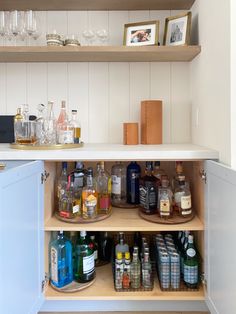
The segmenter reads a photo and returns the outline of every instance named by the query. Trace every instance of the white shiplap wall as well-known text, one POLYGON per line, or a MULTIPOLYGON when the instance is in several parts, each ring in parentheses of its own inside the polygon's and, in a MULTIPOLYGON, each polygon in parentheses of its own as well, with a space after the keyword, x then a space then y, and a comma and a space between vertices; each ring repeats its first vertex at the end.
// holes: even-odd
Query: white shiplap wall
MULTIPOLYGON (((24 103, 29 103, 32 112, 36 113, 37 103, 45 103, 49 100, 55 100, 55 114, 59 113, 61 99, 67 100, 69 109, 78 108, 82 125, 82 137, 85 142, 109 142, 118 143, 122 142, 122 122, 140 121, 140 101, 146 99, 163 99, 164 116, 164 143, 172 143, 189 142, 191 138, 190 125, 190 112, 189 63, 131 63, 67 63, 0 63, 0 114, 14 114, 18 105, 24 103)), ((78 34, 81 40, 83 29, 108 29, 110 34, 109 45, 122 45, 123 37, 123 27, 125 23, 157 19, 161 21, 160 36, 160 43, 163 39, 165 16, 176 15, 177 11, 112 11, 108 12, 102 11, 89 12, 85 11, 62 11, 58 12, 39 12, 42 28, 42 35, 38 41, 31 44, 45 45, 45 34, 55 29, 61 34, 78 34)), ((2 39, 1 45, 5 44, 2 39)))

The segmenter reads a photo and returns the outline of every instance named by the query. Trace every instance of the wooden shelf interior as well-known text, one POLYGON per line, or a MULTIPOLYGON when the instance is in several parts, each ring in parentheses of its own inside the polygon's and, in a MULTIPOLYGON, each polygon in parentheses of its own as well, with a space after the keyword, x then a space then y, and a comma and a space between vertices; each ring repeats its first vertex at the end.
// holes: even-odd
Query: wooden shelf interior
POLYGON ((199 291, 192 291, 170 292, 165 292, 161 291, 156 275, 154 281, 154 289, 151 291, 129 292, 116 292, 114 288, 112 270, 111 264, 107 264, 107 265, 96 268, 96 280, 94 284, 88 288, 84 290, 74 293, 61 293, 56 291, 50 286, 46 289, 45 296, 46 300, 147 300, 174 300, 183 300, 187 301, 198 300, 204 300, 204 292, 202 287, 200 287, 199 291))
POLYGON ((171 10, 169 9, 178 10, 189 10, 192 6, 195 0, 58 0, 54 1, 42 0, 1 0, 1 10, 27 10, 27 9, 43 11, 54 10, 52 11, 65 10, 128 10, 171 10))
POLYGON ((116 46, 84 46, 74 47, 34 46, 7 46, 3 47, 0 47, 0 62, 155 62, 188 62, 194 59, 201 51, 201 46, 180 46, 176 47, 166 46, 146 46, 138 47, 116 46))

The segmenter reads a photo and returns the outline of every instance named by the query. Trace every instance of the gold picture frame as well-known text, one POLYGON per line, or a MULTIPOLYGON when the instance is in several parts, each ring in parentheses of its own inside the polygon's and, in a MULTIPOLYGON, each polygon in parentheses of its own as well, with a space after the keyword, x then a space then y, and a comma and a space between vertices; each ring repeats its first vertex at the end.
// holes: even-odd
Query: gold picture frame
POLYGON ((125 24, 124 27, 124 32, 123 45, 126 46, 137 46, 158 45, 159 35, 159 22, 158 20, 154 20, 152 21, 148 21, 133 23, 125 24))
POLYGON ((190 40, 191 24, 192 13, 191 12, 187 12, 176 16, 166 18, 165 23, 165 27, 163 45, 166 46, 185 46, 190 44, 190 40))

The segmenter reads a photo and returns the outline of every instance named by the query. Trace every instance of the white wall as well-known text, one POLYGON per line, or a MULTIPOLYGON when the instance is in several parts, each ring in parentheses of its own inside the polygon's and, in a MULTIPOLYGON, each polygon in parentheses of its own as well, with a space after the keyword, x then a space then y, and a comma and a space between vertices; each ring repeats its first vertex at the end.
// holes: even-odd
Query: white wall
POLYGON ((235 34, 236 26, 236 2, 235 0, 231 0, 231 164, 232 168, 236 169, 236 38, 235 34))
POLYGON ((191 63, 191 81, 192 117, 192 135, 193 143, 203 145, 215 149, 220 152, 220 158, 221 162, 230 165, 231 161, 231 149, 230 134, 231 130, 230 121, 230 0, 197 0, 193 8, 193 23, 195 30, 193 35, 195 43, 199 43, 202 47, 202 53, 191 63))
MULTIPOLYGON (((122 142, 122 123, 126 121, 139 121, 140 109, 140 101, 144 99, 162 99, 164 106, 164 143, 170 143, 191 142, 190 112, 189 63, 84 63, 16 63, 0 64, 0 114, 14 114, 18 105, 27 102, 34 113, 38 103, 45 103, 49 100, 54 100, 56 104, 56 113, 58 114, 61 99, 68 100, 70 109, 78 107, 82 126, 82 137, 85 142, 122 142)), ((161 21, 160 39, 162 43, 165 16, 176 15, 176 11, 139 11, 83 12, 75 11, 69 12, 64 11, 60 12, 40 12, 42 28, 42 35, 38 44, 45 44, 45 34, 55 29, 61 34, 81 34, 83 30, 89 28, 94 29, 105 28, 110 30, 110 45, 121 45, 123 38, 123 27, 124 23, 157 19, 161 21)))

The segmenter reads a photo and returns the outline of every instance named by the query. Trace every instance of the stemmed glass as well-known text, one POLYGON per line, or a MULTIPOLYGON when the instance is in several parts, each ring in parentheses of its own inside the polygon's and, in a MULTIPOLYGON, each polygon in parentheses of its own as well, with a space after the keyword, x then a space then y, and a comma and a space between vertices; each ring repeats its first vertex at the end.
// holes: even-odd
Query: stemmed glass
POLYGON ((108 39, 108 33, 106 29, 100 29, 102 30, 98 30, 96 33, 97 37, 98 37, 99 41, 102 45, 105 45, 107 43, 108 39))
POLYGON ((24 31, 24 12, 15 10, 10 12, 9 27, 10 32, 13 37, 15 40, 15 44, 16 46, 16 42, 17 38, 21 38, 20 37, 24 31))
POLYGON ((87 45, 92 46, 93 43, 95 39, 95 32, 92 30, 85 30, 82 34, 82 35, 84 38, 87 45))
POLYGON ((3 38, 7 36, 8 34, 8 27, 7 23, 8 17, 8 12, 4 11, 0 11, 0 36, 3 38))
POLYGON ((29 10, 25 12, 25 31, 28 36, 29 42, 30 45, 30 38, 33 38, 35 41, 40 35, 39 20, 37 16, 36 17, 36 12, 32 11, 33 10, 29 10))

